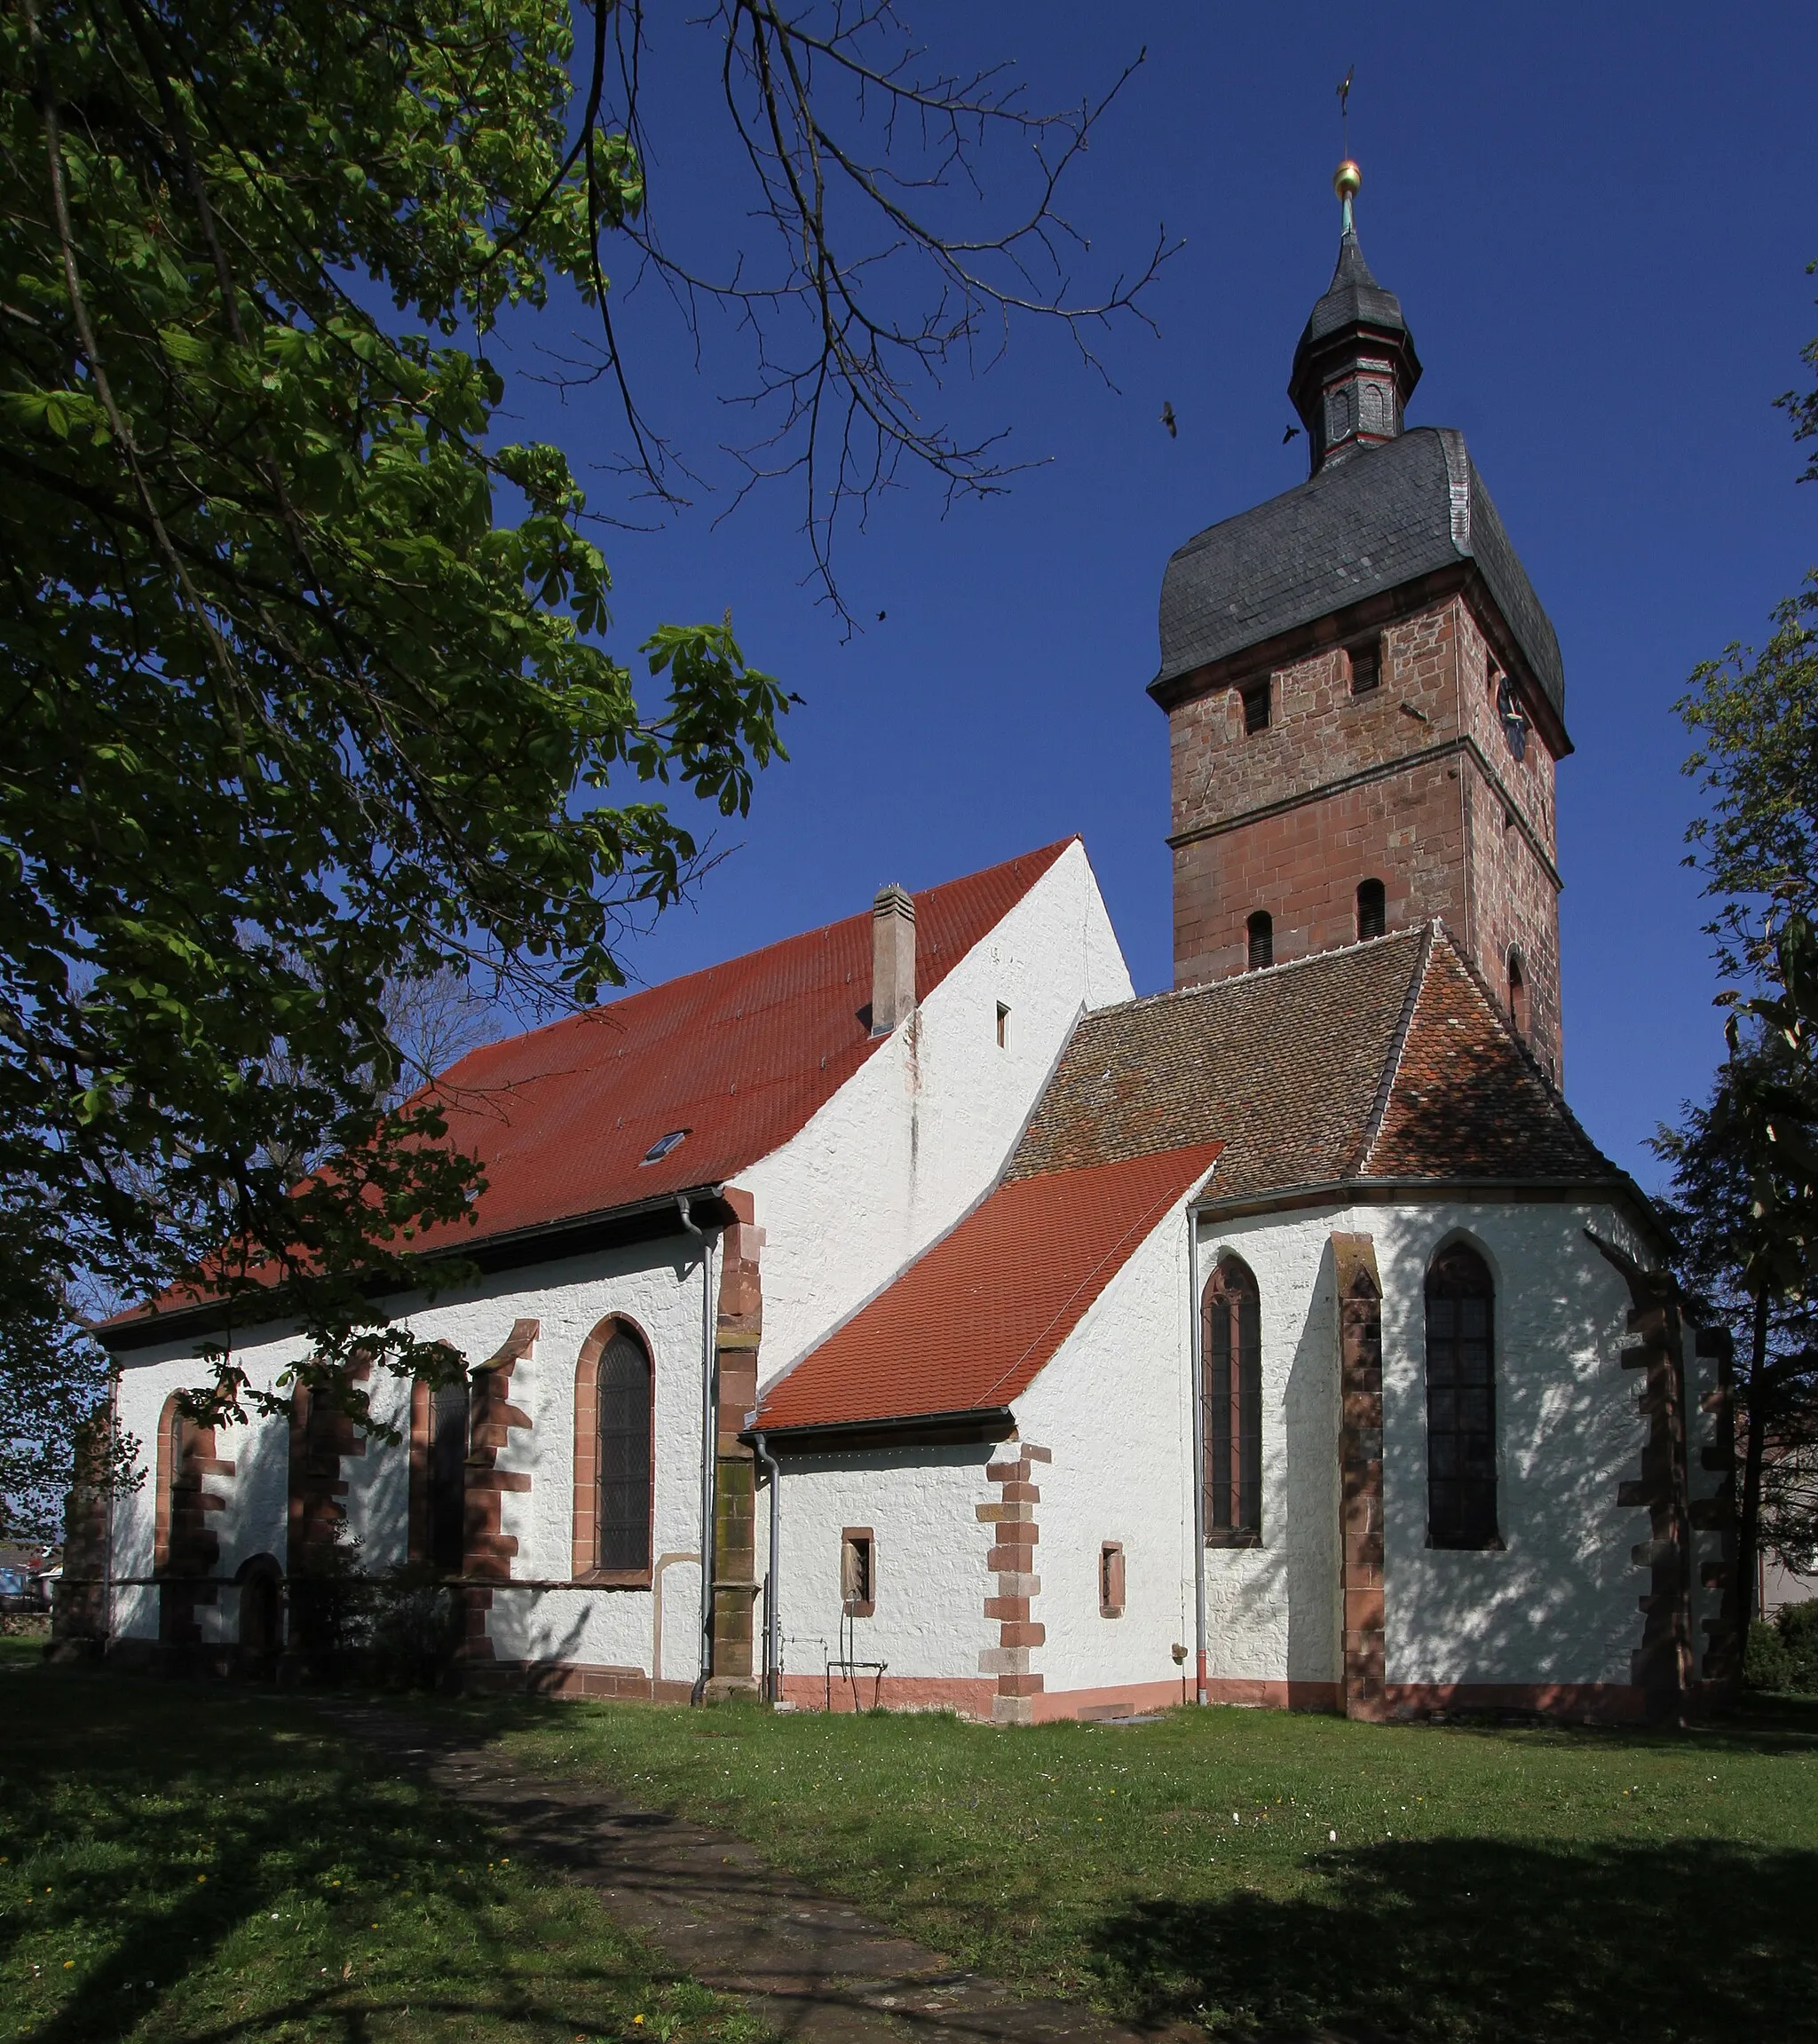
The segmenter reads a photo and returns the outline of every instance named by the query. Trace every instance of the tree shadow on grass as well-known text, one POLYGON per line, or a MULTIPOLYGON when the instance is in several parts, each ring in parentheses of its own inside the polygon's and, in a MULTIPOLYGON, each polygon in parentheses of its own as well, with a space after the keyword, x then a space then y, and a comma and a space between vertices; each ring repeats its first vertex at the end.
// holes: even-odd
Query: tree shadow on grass
POLYGON ((614 1929, 578 1914, 586 1906, 563 1888, 546 1897, 487 1866, 498 1851, 484 1825, 286 1698, 49 1669, 6 1676, 4 1701, 15 1740, 0 1783, 0 1827, 16 1878, 28 1863, 43 1869, 28 1903, 0 1912, 0 1976, 25 1973, 25 1945, 50 1969, 67 1952, 83 1954, 70 1990, 15 2033, 37 2044, 100 2044, 151 2020, 148 2034, 194 2041, 288 2035, 361 2040, 375 2019, 411 2010, 410 2034, 564 2038, 596 2030, 618 2001, 647 1987, 679 1984, 614 1929))
POLYGON ((1356 1851, 1318 1855, 1324 1893, 1281 1901, 1251 1890, 1216 1899, 1132 1902, 1102 1918, 1088 1934, 1103 1997, 1155 2024, 1198 2017, 1218 2040, 1343 2040, 1345 2044, 1615 2044, 1615 2040, 1711 2044, 1818 2036, 1818 1851, 1753 1850, 1709 1839, 1553 1849, 1482 1839, 1387 1841, 1356 1851))

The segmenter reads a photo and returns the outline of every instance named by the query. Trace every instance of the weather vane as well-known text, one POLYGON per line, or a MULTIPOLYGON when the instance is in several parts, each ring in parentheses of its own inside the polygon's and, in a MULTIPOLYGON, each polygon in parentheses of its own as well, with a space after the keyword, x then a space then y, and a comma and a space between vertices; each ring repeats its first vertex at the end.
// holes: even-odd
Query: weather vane
POLYGON ((1351 64, 1337 89, 1340 109, 1343 158, 1334 176, 1334 191, 1341 200, 1343 233, 1348 235, 1354 232, 1353 200, 1361 185, 1361 174, 1348 150, 1348 97, 1355 76, 1355 64, 1351 64))

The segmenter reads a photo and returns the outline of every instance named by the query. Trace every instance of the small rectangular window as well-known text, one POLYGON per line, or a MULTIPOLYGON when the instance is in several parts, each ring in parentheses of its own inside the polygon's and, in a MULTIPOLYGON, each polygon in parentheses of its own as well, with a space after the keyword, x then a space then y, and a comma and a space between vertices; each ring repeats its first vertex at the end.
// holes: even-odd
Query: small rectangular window
POLYGON ((1380 682, 1380 652, 1379 641, 1372 639, 1348 648, 1350 668, 1351 691, 1354 696, 1373 691, 1380 682))
POLYGON ((1000 1048, 1007 1048, 1009 1015, 1009 1007, 1000 1002, 996 1007, 996 1024, 997 1044, 1000 1048))
POLYGON ((1268 678, 1243 691, 1244 716, 1245 734, 1253 735, 1269 729, 1270 722, 1270 683, 1268 678))
POLYGON ((850 1617, 869 1617, 874 1614, 875 1592, 874 1540, 871 1527, 848 1527, 843 1530, 842 1543, 842 1600, 843 1613, 850 1617))
POLYGON ((1123 1615, 1126 1598, 1126 1575, 1124 1549, 1121 1543, 1107 1542, 1102 1544, 1099 1564, 1099 1602, 1101 1615, 1110 1619, 1123 1615))

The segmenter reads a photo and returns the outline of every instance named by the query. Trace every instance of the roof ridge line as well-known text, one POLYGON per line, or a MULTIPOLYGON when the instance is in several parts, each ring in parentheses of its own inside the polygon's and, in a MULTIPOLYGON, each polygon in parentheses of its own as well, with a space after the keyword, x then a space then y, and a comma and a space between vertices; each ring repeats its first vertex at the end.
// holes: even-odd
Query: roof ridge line
MULTIPOLYGON (((622 983, 611 998, 600 1000, 479 1045, 447 1069, 452 1071, 469 1056, 581 1024, 613 1023, 620 1027, 616 1013, 632 1001, 686 984, 774 951, 826 935, 842 926, 869 919, 873 910, 868 903, 856 911, 809 927, 777 936, 762 944, 657 980, 622 983)), ((1015 854, 973 871, 958 874, 921 888, 907 889, 912 898, 957 887, 1053 851, 1057 861, 1076 842, 1084 847, 1084 833, 1076 830, 1063 838, 1015 854)), ((1024 890, 1024 896, 1037 882, 1032 881, 1024 890)), ((445 1074, 428 1083, 439 1084, 445 1074)))
POLYGON ((1531 1075, 1539 1082, 1550 1101, 1566 1119, 1570 1127, 1599 1158, 1626 1178, 1630 1176, 1615 1164, 1589 1135, 1560 1088, 1529 1045, 1509 1022, 1487 980, 1442 921, 1438 925, 1446 936, 1450 951, 1482 998, 1505 1040, 1514 1046, 1531 1075))
POLYGON ((1386 932, 1379 936, 1360 939, 1309 952, 1265 967, 1252 967, 1185 987, 1165 989, 1090 1011, 1093 1016, 1107 1015, 1155 1003, 1215 993, 1241 983, 1253 983, 1275 975, 1282 975, 1362 951, 1370 947, 1403 942, 1418 933, 1404 927, 1386 932))
POLYGON ((761 1389, 759 1403, 786 1380, 793 1372, 905 1276, 914 1267, 976 1214, 1008 1182, 1017 1154, 1039 1108, 1044 1101, 1083 1019, 1092 1012, 1082 998, 1071 1025, 1024 1117, 986 1186, 952 1222, 898 1266, 855 1306, 826 1330, 821 1338, 761 1389))
POLYGON ((1394 1093, 1412 1022, 1424 989, 1439 919, 1434 918, 1424 926, 1420 947, 1366 1123, 1346 1176, 1360 1179, 1367 1168, 1394 1093))

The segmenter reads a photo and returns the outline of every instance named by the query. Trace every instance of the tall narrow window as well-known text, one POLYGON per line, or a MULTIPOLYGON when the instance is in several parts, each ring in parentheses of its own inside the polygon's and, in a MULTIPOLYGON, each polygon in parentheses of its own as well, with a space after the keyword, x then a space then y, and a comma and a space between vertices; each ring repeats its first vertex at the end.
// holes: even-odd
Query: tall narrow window
POLYGON ((161 1574, 171 1567, 179 1546, 186 1506, 197 1486, 191 1462, 194 1431, 194 1423, 185 1418, 174 1393, 170 1396, 161 1416, 155 1450, 157 1490, 154 1503, 154 1571, 161 1574))
POLYGON ((620 1325, 606 1343, 599 1361, 598 1393, 597 1532, 599 1568, 614 1573, 646 1574, 651 1567, 652 1487, 652 1371, 649 1355, 636 1335, 620 1325))
POLYGON ((1270 722, 1270 682, 1265 679, 1243 691, 1242 697, 1245 733, 1253 735, 1267 730, 1270 722))
POLYGON ((848 1527, 842 1530, 841 1585, 842 1610, 847 1617, 869 1617, 874 1614, 876 1591, 874 1540, 871 1527, 848 1527))
POLYGON ((1379 937, 1386 933, 1386 889, 1383 882, 1377 879, 1368 879, 1360 883, 1356 892, 1356 927, 1359 940, 1379 937))
POLYGON ((1126 1599, 1126 1574, 1124 1549, 1121 1543, 1105 1542, 1101 1546, 1099 1569, 1099 1599, 1101 1616, 1115 1618, 1123 1615, 1126 1599))
POLYGON ((1246 924, 1248 967, 1253 969, 1267 967, 1273 963, 1272 917, 1268 912, 1259 910, 1250 915, 1246 924))
POLYGON ((996 1006, 996 1028, 997 1044, 1000 1048, 1007 1048, 1010 1010, 1006 1005, 1000 1003, 996 1006))
POLYGON ((431 1397, 427 1464, 431 1561, 443 1574, 461 1574, 464 1559, 466 1464, 470 1447, 470 1384, 464 1373, 459 1380, 436 1387, 431 1397))
POLYGON ((1208 1542, 1221 1544, 1252 1544, 1260 1538, 1261 1511, 1261 1387, 1259 1295, 1255 1279, 1246 1266, 1236 1258, 1225 1258, 1207 1282, 1203 1301, 1205 1524, 1208 1542))
POLYGON ((1429 1545, 1444 1548, 1484 1549, 1498 1544, 1494 1433, 1494 1284, 1482 1258, 1462 1243, 1445 1250, 1430 1266, 1426 1284, 1427 1444, 1429 1545))
POLYGON ((1528 990, 1522 959, 1518 951, 1511 949, 1507 962, 1508 1014, 1515 1031, 1525 1042, 1529 1034, 1529 1011, 1528 990))
POLYGON ((1348 648, 1351 692, 1355 696, 1372 691, 1378 687, 1380 676, 1379 643, 1373 639, 1348 648))

